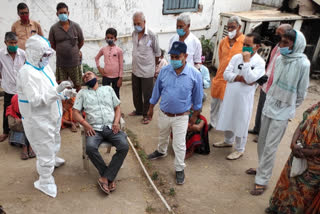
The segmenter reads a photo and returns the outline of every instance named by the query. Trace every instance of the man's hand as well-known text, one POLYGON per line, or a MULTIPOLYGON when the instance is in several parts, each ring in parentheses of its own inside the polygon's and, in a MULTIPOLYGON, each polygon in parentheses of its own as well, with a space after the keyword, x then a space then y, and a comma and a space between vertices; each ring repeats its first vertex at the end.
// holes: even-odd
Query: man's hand
POLYGON ((86 136, 95 136, 96 132, 95 134, 95 131, 90 124, 87 123, 84 127, 85 128, 85 132, 86 136))
POLYGON ((104 69, 99 66, 97 68, 100 74, 103 75, 104 71, 104 69))
POLYGON ((245 81, 243 76, 239 75, 238 74, 234 80, 234 82, 239 82, 246 83, 246 81, 245 81))
POLYGON ((304 154, 302 153, 302 149, 301 147, 296 144, 298 143, 295 143, 292 148, 292 151, 293 155, 297 158, 305 158, 304 154))
POLYGON ((149 108, 149 109, 147 113, 147 117, 151 120, 153 116, 153 108, 149 108))
POLYGON ((117 86, 119 89, 122 85, 122 78, 121 76, 117 82, 117 86))
POLYGON ((112 126, 112 130, 114 134, 117 134, 120 130, 120 125, 118 124, 113 124, 112 126))
POLYGON ((242 52, 243 60, 245 63, 250 62, 251 54, 250 52, 244 51, 246 52, 242 52))

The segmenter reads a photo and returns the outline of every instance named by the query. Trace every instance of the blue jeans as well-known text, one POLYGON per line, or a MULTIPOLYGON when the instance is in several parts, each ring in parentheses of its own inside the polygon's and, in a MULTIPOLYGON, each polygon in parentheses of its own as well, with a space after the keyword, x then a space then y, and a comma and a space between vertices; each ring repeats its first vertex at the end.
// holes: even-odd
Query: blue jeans
POLYGON ((96 136, 86 136, 86 152, 91 161, 98 170, 101 177, 107 178, 109 182, 113 182, 115 178, 122 165, 125 158, 128 152, 129 148, 126 134, 121 131, 115 135, 110 128, 106 126, 104 126, 102 131, 96 131, 96 136), (108 166, 105 163, 98 150, 99 146, 104 140, 116 147, 116 152, 113 156, 111 161, 108 166))

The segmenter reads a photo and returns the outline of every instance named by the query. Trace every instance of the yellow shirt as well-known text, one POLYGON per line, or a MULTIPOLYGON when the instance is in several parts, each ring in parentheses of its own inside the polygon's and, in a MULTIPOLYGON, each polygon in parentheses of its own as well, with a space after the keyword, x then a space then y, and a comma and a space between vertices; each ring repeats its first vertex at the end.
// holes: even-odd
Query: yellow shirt
POLYGON ((28 38, 35 34, 37 34, 41 36, 43 36, 43 33, 40 25, 38 22, 31 20, 30 20, 29 24, 22 24, 21 20, 18 20, 12 25, 11 30, 12 32, 16 33, 16 34, 18 38, 18 47, 21 49, 25 50, 25 44, 28 38))
POLYGON ((219 66, 216 75, 212 80, 211 89, 211 96, 218 99, 223 100, 224 95, 227 82, 224 79, 223 74, 230 61, 233 56, 237 54, 242 52, 243 44, 243 42, 245 37, 242 33, 236 40, 232 47, 233 48, 230 48, 229 39, 227 35, 223 40, 222 39, 219 45, 219 50, 218 54, 219 58, 219 66))

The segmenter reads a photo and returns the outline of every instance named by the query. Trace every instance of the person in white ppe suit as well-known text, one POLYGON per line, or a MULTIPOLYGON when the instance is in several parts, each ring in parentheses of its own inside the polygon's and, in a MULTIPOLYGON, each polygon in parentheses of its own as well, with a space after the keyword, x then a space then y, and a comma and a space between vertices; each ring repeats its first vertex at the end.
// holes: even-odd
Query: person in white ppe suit
POLYGON ((54 74, 49 65, 49 58, 54 54, 54 50, 50 46, 49 42, 45 38, 38 35, 34 35, 27 40, 26 45, 26 64, 20 69, 17 80, 17 88, 19 104, 19 108, 22 116, 22 121, 26 135, 36 155, 37 159, 36 167, 39 174, 39 179, 33 184, 37 189, 52 197, 56 197, 57 193, 57 189, 53 175, 54 167, 58 167, 64 164, 64 160, 56 156, 60 148, 61 139, 60 134, 62 108, 61 99, 65 99, 76 96, 75 89, 66 89, 72 86, 71 82, 65 81, 58 85, 54 74))

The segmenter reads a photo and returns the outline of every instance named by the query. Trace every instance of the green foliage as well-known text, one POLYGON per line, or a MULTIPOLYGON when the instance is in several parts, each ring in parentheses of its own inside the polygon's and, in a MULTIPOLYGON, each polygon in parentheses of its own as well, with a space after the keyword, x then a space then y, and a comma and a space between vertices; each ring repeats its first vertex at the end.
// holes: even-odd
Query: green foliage
POLYGON ((88 64, 84 63, 83 66, 83 73, 88 72, 86 71, 90 71, 95 72, 93 67, 90 67, 88 64))
POLYGON ((151 175, 152 180, 158 180, 159 176, 157 171, 153 172, 152 177, 151 175))
POLYGON ((202 47, 202 55, 206 57, 206 61, 208 61, 212 59, 214 48, 214 44, 210 39, 206 39, 204 35, 203 34, 200 38, 200 40, 202 47))
POLYGON ((169 191, 169 195, 171 196, 175 196, 176 194, 175 189, 174 188, 170 188, 169 191))
POLYGON ((146 210, 144 210, 148 213, 150 213, 155 212, 155 208, 152 207, 152 205, 147 205, 146 210))

